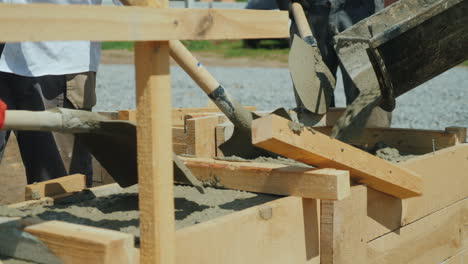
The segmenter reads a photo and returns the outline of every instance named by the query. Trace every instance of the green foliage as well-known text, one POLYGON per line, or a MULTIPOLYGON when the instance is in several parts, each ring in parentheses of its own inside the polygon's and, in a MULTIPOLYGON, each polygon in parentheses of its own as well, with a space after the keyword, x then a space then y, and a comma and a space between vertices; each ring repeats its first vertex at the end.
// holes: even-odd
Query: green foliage
MULTIPOLYGON (((287 61, 287 55, 290 50, 279 45, 281 40, 261 40, 256 49, 244 47, 243 41, 239 40, 231 40, 215 41, 202 40, 198 41, 181 41, 190 51, 201 52, 208 52, 221 55, 227 58, 238 57, 245 57, 269 59, 283 61, 283 62, 287 61)), ((105 50, 116 49, 133 50, 133 42, 103 42, 101 47, 105 50)))
POLYGON ((122 49, 129 50, 133 50, 133 42, 102 42, 102 48, 103 50, 122 49))

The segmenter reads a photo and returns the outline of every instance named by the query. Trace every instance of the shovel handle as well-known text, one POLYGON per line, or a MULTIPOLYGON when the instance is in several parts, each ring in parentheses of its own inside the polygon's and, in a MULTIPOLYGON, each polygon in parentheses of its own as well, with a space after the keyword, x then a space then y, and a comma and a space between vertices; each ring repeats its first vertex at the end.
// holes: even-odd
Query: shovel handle
POLYGON ((57 112, 39 111, 12 110, 11 110, 6 110, 5 115, 5 121, 2 130, 16 130, 39 131, 48 131, 57 130, 61 129, 62 125, 62 120, 61 113, 57 112))
POLYGON ((80 133, 99 130, 101 121, 108 120, 97 113, 81 110, 77 110, 58 108, 45 111, 5 110, 5 121, 1 130, 37 131, 50 131, 70 133, 80 133))
POLYGON ((195 82, 207 95, 210 95, 214 90, 220 86, 219 82, 210 74, 206 68, 201 65, 201 64, 179 40, 169 40, 170 55, 178 64, 195 82))
POLYGON ((301 38, 305 40, 309 37, 313 37, 312 34, 309 24, 304 12, 302 5, 296 2, 294 2, 291 7, 294 19, 298 29, 301 38))

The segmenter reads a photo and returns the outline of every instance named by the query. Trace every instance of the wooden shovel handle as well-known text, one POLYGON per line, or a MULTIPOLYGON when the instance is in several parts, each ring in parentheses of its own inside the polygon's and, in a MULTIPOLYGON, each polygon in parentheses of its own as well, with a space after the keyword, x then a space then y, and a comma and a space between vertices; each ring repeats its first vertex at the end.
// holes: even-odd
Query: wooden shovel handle
POLYGON ((210 74, 206 68, 201 65, 201 64, 179 40, 169 40, 170 55, 178 64, 197 84, 207 95, 211 94, 214 90, 220 86, 219 82, 210 74))
POLYGON ((304 39, 307 37, 312 36, 312 32, 311 32, 309 24, 304 12, 303 8, 300 3, 294 2, 291 7, 294 18, 296 24, 301 38, 304 39))

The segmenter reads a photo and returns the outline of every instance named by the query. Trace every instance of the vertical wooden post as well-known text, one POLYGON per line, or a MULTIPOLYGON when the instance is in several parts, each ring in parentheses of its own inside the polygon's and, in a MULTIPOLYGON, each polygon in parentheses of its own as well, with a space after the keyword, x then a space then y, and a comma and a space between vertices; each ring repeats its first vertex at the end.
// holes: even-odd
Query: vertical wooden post
POLYGON ((172 162, 171 108, 169 69, 169 53, 168 42, 141 42, 135 44, 135 61, 137 100, 137 136, 138 158, 139 188, 140 227, 141 245, 141 263, 174 264, 175 231, 174 214, 173 179, 172 162))
MULTIPOLYGON (((137 133, 139 188, 140 232, 141 241, 140 260, 142 264, 173 264, 175 260, 175 232, 172 154, 171 97, 169 67, 169 48, 167 40, 162 42, 141 42, 135 43, 135 59, 137 114, 137 133)), ((168 6, 168 0, 151 1, 145 0, 141 5, 164 8, 168 6)))

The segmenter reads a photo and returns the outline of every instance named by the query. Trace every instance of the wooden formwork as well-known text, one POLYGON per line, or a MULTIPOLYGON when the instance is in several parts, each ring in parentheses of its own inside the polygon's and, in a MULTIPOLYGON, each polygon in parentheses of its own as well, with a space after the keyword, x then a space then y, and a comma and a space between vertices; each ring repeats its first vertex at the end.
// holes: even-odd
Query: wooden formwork
MULTIPOLYGON (((396 168, 420 175, 424 182, 421 196, 403 199, 396 198, 362 185, 354 185, 346 191, 336 188, 331 191, 343 193, 327 199, 311 195, 305 199, 298 190, 300 185, 278 190, 279 184, 264 187, 260 191, 296 195, 286 197, 209 221, 175 231, 174 216, 171 150, 174 145, 177 152, 211 157, 221 154, 216 147, 228 137, 231 129, 222 115, 193 116, 185 121, 184 131, 172 125, 169 74, 169 39, 223 39, 288 37, 287 13, 270 11, 167 9, 167 1, 125 0, 126 4, 155 7, 102 7, 23 5, 0 5, 0 41, 81 40, 107 41, 118 40, 140 41, 135 44, 135 61, 137 109, 135 114, 137 123, 141 238, 140 249, 134 247, 132 236, 120 232, 55 221, 37 223, 18 219, 0 218, 1 235, 6 235, 0 253, 25 258, 31 250, 39 251, 42 263, 55 263, 61 260, 67 263, 277 263, 443 263, 463 263, 468 245, 467 215, 468 169, 468 145, 464 143, 467 130, 452 128, 442 131, 366 129, 363 142, 352 142, 358 145, 372 144, 373 140, 383 140, 404 148, 417 149, 422 155, 390 168, 396 168), (10 25, 21 25, 21 31, 10 25)), ((309 179, 318 176, 338 186, 337 175, 348 176, 341 171, 334 174, 335 180, 324 173, 307 172, 287 174, 289 170, 261 169, 265 172, 259 180, 266 183, 272 178, 281 180, 282 176, 270 173, 281 171, 290 177, 309 179)), ((112 193, 116 185, 104 185, 91 191, 112 193)), ((28 203, 52 203, 54 198, 43 197, 28 203)), ((43 195, 40 188, 31 192, 37 198, 43 195)), ((232 167, 216 166, 221 174, 232 167)), ((75 191, 69 186, 62 186, 67 193, 75 191)), ((415 192, 410 195, 419 194, 419 184, 415 192)))
MULTIPOLYGON (((304 193, 298 193, 176 231, 175 236, 176 263, 392 263, 465 263, 468 247, 468 144, 463 143, 466 136, 466 128, 448 128, 444 131, 400 129, 367 128, 362 138, 352 143, 361 146, 371 146, 379 140, 402 149, 415 150, 419 155, 398 165, 415 172, 424 178, 423 195, 402 200, 359 184, 353 186, 340 197, 325 199, 304 198, 304 193)), ((100 249, 86 261, 92 263, 139 263, 138 250, 129 244, 129 235, 114 231, 86 227, 54 221, 30 225, 19 222, 13 225, 26 225, 23 231, 34 235, 46 244, 52 252, 62 259, 74 258, 78 261, 84 261, 77 247, 84 252, 97 245, 100 249), (55 241, 69 241, 56 246, 55 241), (118 261, 110 256, 120 256, 118 261), (82 231, 78 237, 75 230, 82 231)), ((189 109, 180 120, 179 125, 172 128, 186 127, 188 120, 204 122, 206 117, 216 117, 220 124, 214 124, 208 132, 214 134, 222 127, 229 127, 219 113, 200 114, 196 109, 189 109)), ((63 190, 76 191, 79 187, 80 175, 74 175, 59 181, 63 190)), ((36 186, 36 201, 30 201, 10 206, 19 207, 33 203, 53 203, 53 198, 43 197, 42 185, 36 186)), ((194 175, 202 181, 207 174, 223 175, 221 171, 214 171, 205 166, 194 171, 194 175)), ((121 188, 114 184, 91 188, 94 193, 110 194, 121 188)), ((253 177, 239 167, 230 173, 232 178, 253 177)), ((210 164, 223 162, 235 167, 238 162, 218 161, 208 158, 196 158, 210 164)), ((275 186, 267 186, 259 192, 279 193, 275 186)), ((274 175, 265 175, 261 182, 274 181, 274 175)), ((330 127, 324 126, 315 129, 326 133, 330 127)), ((216 150, 216 139, 212 137, 211 148, 216 150)), ((245 189, 245 186, 233 185, 232 189, 245 189)), ((189 139, 186 134, 184 141, 188 143, 198 139, 189 139)), ((205 127, 197 133, 208 133, 205 127)), ((8 218, 9 227, 14 222, 8 218)), ((121 111, 121 115, 133 112, 121 111)))

